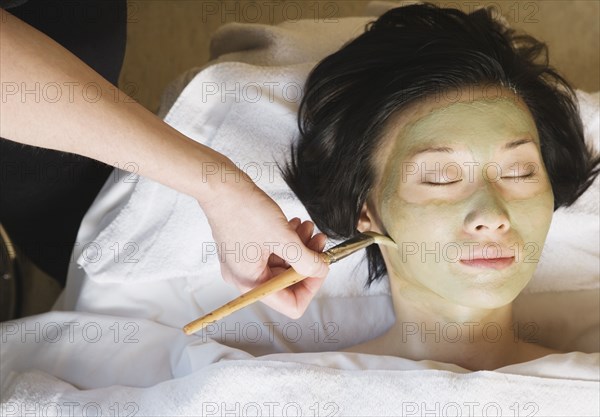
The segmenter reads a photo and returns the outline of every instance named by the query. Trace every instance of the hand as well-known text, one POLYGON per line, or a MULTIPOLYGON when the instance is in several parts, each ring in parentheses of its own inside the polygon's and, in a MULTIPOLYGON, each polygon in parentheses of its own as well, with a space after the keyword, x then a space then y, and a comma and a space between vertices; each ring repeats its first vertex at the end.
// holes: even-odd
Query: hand
MULTIPOLYGON (((272 308, 294 319, 301 317, 312 299, 316 294, 324 282, 325 278, 313 277, 309 276, 303 280, 280 291, 263 298, 260 301, 272 308)), ((323 233, 319 233, 313 236, 314 224, 310 221, 301 222, 300 218, 294 218, 288 222, 290 226, 295 229, 302 242, 310 249, 316 252, 322 252, 324 248, 327 238, 323 233)), ((282 273, 290 268, 290 264, 280 257, 272 253, 269 258, 267 266, 260 277, 256 280, 255 287, 282 273)), ((238 282, 233 282, 243 294, 254 287, 244 285, 238 282)))
POLYGON ((312 236, 314 229, 313 223, 309 221, 301 222, 297 217, 288 222, 284 214, 274 201, 241 172, 242 179, 222 184, 225 192, 219 199, 203 203, 202 207, 206 214, 220 255, 222 275, 225 281, 234 285, 242 292, 246 292, 277 275, 292 266, 299 274, 309 277, 287 288, 262 299, 263 303, 291 318, 299 318, 323 283, 328 271, 328 266, 318 254, 323 250, 327 237, 322 233, 312 236))

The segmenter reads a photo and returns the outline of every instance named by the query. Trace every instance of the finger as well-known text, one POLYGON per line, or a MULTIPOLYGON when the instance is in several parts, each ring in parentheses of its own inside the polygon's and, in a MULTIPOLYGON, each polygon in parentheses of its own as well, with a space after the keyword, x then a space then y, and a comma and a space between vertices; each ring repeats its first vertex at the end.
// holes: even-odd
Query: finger
MULTIPOLYGON (((326 278, 313 277, 309 277, 294 285, 299 285, 297 288, 289 287, 291 290, 296 292, 296 299, 303 300, 303 294, 298 294, 298 290, 302 291, 304 287, 308 292, 304 297, 310 296, 310 298, 306 300, 306 306, 318 291, 324 282, 326 278)), ((325 246, 327 239, 326 235, 320 233, 312 237, 312 238, 307 245, 311 250, 318 252, 322 252, 325 246)))
POLYGON ((309 242, 314 231, 314 223, 309 220, 302 222, 298 224, 299 218, 293 218, 290 222, 295 221, 297 225, 296 232, 296 236, 290 237, 286 244, 277 245, 274 249, 275 254, 286 261, 290 265, 298 272, 306 276, 325 277, 328 272, 328 266, 316 252, 306 247, 306 244, 309 242))
POLYGON ((311 238, 313 234, 314 229, 314 225, 313 223, 309 221, 304 221, 296 230, 296 232, 304 244, 305 244, 310 241, 311 238))
POLYGON ((320 232, 320 233, 315 234, 310 240, 315 242, 313 243, 309 242, 307 246, 311 249, 318 252, 322 252, 324 249, 328 239, 326 235, 325 234, 320 232))
MULTIPOLYGON (((306 306, 321 287, 325 279, 326 278, 313 277, 309 277, 287 288, 296 294, 298 301, 302 303, 306 298, 306 306), (306 289, 308 293, 304 292, 306 289)), ((324 234, 320 233, 311 238, 307 245, 308 248, 316 252, 322 252, 325 246, 327 238, 324 234)))
MULTIPOLYGON (((262 300, 263 303, 285 314, 293 315, 303 312, 322 284, 323 279, 319 278, 313 282, 313 280, 301 285, 298 283, 274 294, 270 298, 266 297, 262 300), (294 300, 290 306, 290 300, 294 300)), ((326 240, 326 236, 322 233, 311 236, 314 229, 313 222, 307 221, 298 226, 296 231, 309 249, 319 252, 323 250, 326 240)), ((284 272, 290 267, 288 263, 275 254, 271 254, 269 260, 267 269, 255 283, 259 285, 284 272)))
POLYGON ((327 264, 318 252, 307 247, 297 234, 293 234, 282 241, 287 243, 278 245, 274 249, 275 253, 290 264, 297 272, 304 276, 308 276, 321 278, 325 278, 328 274, 329 268, 327 264))
MULTIPOLYGON (((325 278, 308 277, 293 285, 261 299, 264 304, 291 318, 298 318, 304 313, 310 302, 324 283, 325 278)), ((318 233, 311 238, 307 243, 307 248, 316 252, 321 252, 326 244, 327 237, 322 233, 318 233)), ((275 277, 285 270, 283 270, 271 269, 272 276, 275 277)))
POLYGON ((287 268, 282 268, 279 259, 294 267, 297 272, 304 276, 309 277, 289 287, 261 299, 264 304, 289 317, 294 318, 300 317, 322 285, 329 270, 328 266, 319 255, 326 243, 327 237, 322 232, 312 236, 314 229, 314 223, 310 221, 301 222, 295 218, 289 221, 290 227, 295 228, 295 232, 286 239, 280 240, 286 245, 275 245, 274 252, 269 258, 276 267, 269 265, 261 276, 260 282, 263 282, 284 272, 287 268))
MULTIPOLYGON (((310 303, 310 298, 317 292, 325 280, 325 278, 320 278, 308 277, 301 281, 282 290, 283 291, 288 290, 294 293, 298 290, 302 290, 302 284, 310 290, 309 297, 306 304, 310 303)), ((323 233, 319 233, 311 238, 307 245, 308 248, 317 252, 322 252, 328 238, 323 233)), ((273 277, 279 275, 280 271, 272 269, 271 270, 273 277)), ((296 298, 298 298, 298 294, 296 294, 296 298)), ((299 298, 307 298, 305 296, 299 298)))
POLYGON ((292 318, 299 318, 304 312, 313 298, 321 287, 325 279, 309 277, 289 287, 261 299, 262 302, 272 308, 292 318))
POLYGON ((271 255, 270 253, 267 263, 268 267, 275 268, 273 267, 278 267, 289 268, 290 266, 287 262, 275 254, 273 252, 271 255))
POLYGON ((301 223, 301 219, 297 217, 295 217, 290 220, 289 220, 288 224, 294 229, 296 229, 301 223))

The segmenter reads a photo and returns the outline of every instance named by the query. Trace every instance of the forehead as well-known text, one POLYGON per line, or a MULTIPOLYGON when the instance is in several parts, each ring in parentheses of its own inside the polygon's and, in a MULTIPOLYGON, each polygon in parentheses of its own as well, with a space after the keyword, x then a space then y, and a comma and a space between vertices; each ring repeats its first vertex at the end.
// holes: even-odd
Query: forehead
POLYGON ((490 97, 480 92, 465 94, 455 101, 437 97, 430 97, 402 111, 390 118, 388 132, 378 154, 386 159, 391 155, 406 158, 429 146, 450 146, 454 148, 495 148, 511 140, 527 138, 539 143, 538 133, 532 116, 527 106, 519 97, 508 91, 490 97))

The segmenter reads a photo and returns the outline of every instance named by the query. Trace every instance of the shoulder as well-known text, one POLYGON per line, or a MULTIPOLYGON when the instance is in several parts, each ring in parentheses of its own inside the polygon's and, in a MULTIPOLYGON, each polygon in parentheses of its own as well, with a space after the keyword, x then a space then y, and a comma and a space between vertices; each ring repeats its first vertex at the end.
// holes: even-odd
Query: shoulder
POLYGON ((515 363, 525 362, 541 358, 548 355, 555 354, 561 354, 565 352, 559 350, 546 347, 533 343, 521 341, 518 346, 516 353, 517 357, 515 363))
POLYGON ((390 355, 390 353, 385 351, 382 347, 383 345, 379 340, 379 338, 371 340, 359 344, 348 347, 337 351, 341 352, 345 352, 358 353, 378 355, 390 355))

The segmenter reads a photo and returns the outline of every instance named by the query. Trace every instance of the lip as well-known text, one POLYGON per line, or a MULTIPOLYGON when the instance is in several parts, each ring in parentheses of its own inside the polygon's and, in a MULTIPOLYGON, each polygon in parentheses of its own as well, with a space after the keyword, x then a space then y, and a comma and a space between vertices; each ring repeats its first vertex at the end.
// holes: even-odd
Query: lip
POLYGON ((510 257, 488 258, 461 259, 460 262, 461 264, 469 267, 484 269, 491 269, 500 270, 505 269, 509 267, 514 264, 515 258, 514 256, 510 257))

